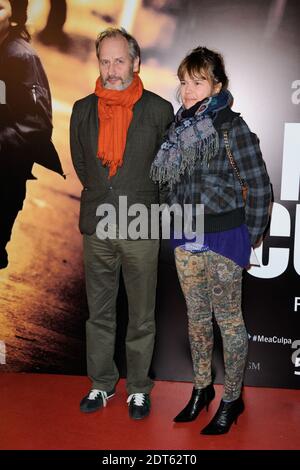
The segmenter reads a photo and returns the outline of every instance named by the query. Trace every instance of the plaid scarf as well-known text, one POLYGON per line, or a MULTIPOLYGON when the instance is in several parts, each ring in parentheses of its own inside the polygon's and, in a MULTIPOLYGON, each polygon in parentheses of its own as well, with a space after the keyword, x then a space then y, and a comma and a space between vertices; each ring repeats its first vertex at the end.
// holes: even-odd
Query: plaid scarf
POLYGON ((193 174, 197 161, 208 166, 211 159, 217 154, 219 147, 218 135, 216 130, 213 125, 213 121, 220 110, 225 108, 231 104, 233 100, 231 93, 227 90, 223 90, 217 95, 209 97, 200 102, 198 107, 194 115, 189 117, 184 117, 186 110, 182 107, 178 110, 174 121, 171 125, 161 146, 152 164, 150 175, 153 181, 159 182, 160 185, 167 184, 171 190, 173 185, 180 181, 181 176, 187 171, 189 176, 193 174))

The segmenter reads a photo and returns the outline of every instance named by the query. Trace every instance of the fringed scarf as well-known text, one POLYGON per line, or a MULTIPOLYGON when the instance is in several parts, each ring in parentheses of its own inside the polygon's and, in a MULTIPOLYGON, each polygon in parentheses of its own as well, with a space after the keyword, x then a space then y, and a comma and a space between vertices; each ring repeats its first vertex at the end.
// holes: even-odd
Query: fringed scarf
POLYGON ((157 181, 161 185, 167 184, 170 189, 180 180, 181 175, 187 172, 189 176, 193 174, 196 164, 199 160, 202 164, 209 165, 210 160, 217 154, 219 147, 219 141, 217 132, 213 125, 213 120, 221 109, 225 108, 232 103, 233 98, 230 92, 226 90, 222 90, 218 95, 212 96, 207 98, 200 103, 198 108, 193 116, 186 118, 184 116, 185 109, 182 106, 178 111, 173 122, 170 127, 164 141, 161 146, 152 164, 150 174, 153 181, 157 181))

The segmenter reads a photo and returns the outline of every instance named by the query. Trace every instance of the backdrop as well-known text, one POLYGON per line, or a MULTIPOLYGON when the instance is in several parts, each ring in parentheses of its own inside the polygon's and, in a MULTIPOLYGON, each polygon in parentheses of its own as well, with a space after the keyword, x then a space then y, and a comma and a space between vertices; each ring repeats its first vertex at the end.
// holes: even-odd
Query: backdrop
MULTIPOLYGON (((252 130, 259 135, 262 150, 273 185, 275 202, 269 233, 258 253, 263 267, 254 267, 245 274, 243 303, 250 344, 245 384, 263 386, 300 388, 300 218, 299 188, 300 172, 300 43, 299 37, 300 3, 296 0, 138 0, 92 1, 70 0, 62 8, 63 1, 52 2, 52 16, 49 17, 50 2, 43 0, 30 0, 29 21, 35 47, 45 67, 53 95, 54 121, 54 141, 68 176, 66 181, 36 165, 33 171, 39 180, 27 183, 28 196, 14 228, 12 241, 8 245, 10 264, 8 268, 0 271, 0 371, 47 372, 70 374, 85 374, 85 322, 87 315, 82 259, 81 237, 77 229, 80 186, 71 164, 68 137, 69 118, 74 101, 92 92, 98 72, 93 42, 98 32, 111 25, 122 25, 136 37, 142 48, 141 76, 145 87, 172 101, 176 111, 179 106, 175 99, 177 66, 189 49, 201 44, 223 53, 234 100, 234 110, 240 112, 252 130)), ((192 370, 187 333, 186 309, 178 282, 171 248, 164 242, 161 252, 157 302, 157 336, 151 374, 156 378, 171 380, 192 380, 192 370)), ((116 359, 122 374, 126 373, 124 340, 127 318, 126 296, 122 283, 118 299, 119 326, 117 334, 116 359)), ((222 382, 221 345, 218 340, 214 356, 217 382, 222 382)))

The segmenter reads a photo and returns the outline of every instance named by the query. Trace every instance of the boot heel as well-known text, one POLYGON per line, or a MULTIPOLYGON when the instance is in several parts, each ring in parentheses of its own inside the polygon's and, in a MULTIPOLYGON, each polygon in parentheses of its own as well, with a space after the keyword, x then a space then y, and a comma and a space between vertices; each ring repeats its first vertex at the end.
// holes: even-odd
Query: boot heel
POLYGON ((210 404, 212 400, 212 399, 208 401, 207 400, 206 407, 206 411, 208 412, 210 404))
POLYGON ((206 410, 208 411, 210 404, 214 398, 215 396, 215 392, 213 388, 211 388, 210 391, 210 397, 207 392, 206 399, 206 410))
POLYGON ((241 409, 237 415, 234 421, 235 423, 236 425, 238 421, 238 419, 240 415, 243 411, 243 409, 241 409))
POLYGON ((221 400, 219 407, 215 415, 208 425, 203 429, 202 428, 201 434, 208 435, 216 435, 223 434, 227 433, 230 429, 233 423, 237 424, 238 418, 240 414, 244 411, 244 405, 241 395, 239 398, 231 402, 225 402, 221 400))
POLYGON ((215 395, 214 389, 212 383, 203 389, 197 389, 193 388, 192 396, 186 407, 174 418, 173 422, 189 422, 195 420, 203 408, 207 408, 205 409, 208 410, 209 405, 215 395))

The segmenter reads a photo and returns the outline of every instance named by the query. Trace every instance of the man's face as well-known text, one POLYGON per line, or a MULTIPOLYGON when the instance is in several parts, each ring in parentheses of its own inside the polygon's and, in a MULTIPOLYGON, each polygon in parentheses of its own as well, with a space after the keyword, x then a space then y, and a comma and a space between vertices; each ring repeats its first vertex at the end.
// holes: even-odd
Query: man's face
POLYGON ((122 90, 127 88, 133 80, 133 73, 139 71, 139 59, 137 58, 133 60, 132 59, 129 53, 128 41, 123 36, 115 36, 117 37, 106 38, 99 44, 99 66, 102 83, 105 88, 115 90, 122 90))
POLYGON ((9 0, 0 0, 0 41, 4 39, 6 36, 9 29, 10 24, 9 20, 12 14, 11 7, 9 0))

